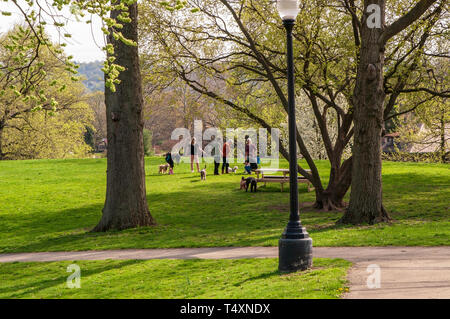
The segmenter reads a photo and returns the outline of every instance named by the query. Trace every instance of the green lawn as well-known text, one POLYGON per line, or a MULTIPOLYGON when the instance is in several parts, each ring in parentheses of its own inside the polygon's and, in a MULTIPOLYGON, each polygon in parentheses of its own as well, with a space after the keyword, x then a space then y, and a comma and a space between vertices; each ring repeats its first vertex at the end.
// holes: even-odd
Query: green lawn
POLYGON ((284 275, 280 275, 277 270, 278 259, 264 259, 218 260, 157 260, 89 261, 38 263, 10 263, 0 264, 0 298, 160 298, 246 298, 250 299, 271 298, 338 298, 346 289, 346 273, 350 263, 340 259, 314 259, 313 269, 307 271, 284 275), (67 277, 72 273, 67 273, 67 266, 75 262, 81 269, 81 287, 69 289, 66 284, 67 277))
MULTIPOLYGON (((106 233, 89 233, 100 218, 105 195, 106 159, 5 161, 0 161, 0 252, 49 251, 130 248, 236 246, 275 246, 288 219, 289 189, 281 193, 279 185, 262 186, 256 194, 239 191, 239 180, 242 175, 212 176, 212 165, 208 166, 207 182, 201 182, 197 173, 191 173, 188 163, 175 167, 175 175, 158 175, 156 166, 164 162, 163 158, 146 158, 148 200, 151 212, 157 221, 158 226, 106 233)), ((395 221, 391 224, 381 224, 373 226, 334 226, 343 212, 318 212, 303 210, 301 214, 302 221, 312 236, 314 246, 422 245, 450 245, 450 215, 449 211, 450 183, 449 165, 437 164, 385 162, 383 168, 384 202, 395 221)), ((299 189, 301 202, 310 202, 314 201, 314 192, 308 193, 305 184, 300 184, 299 189)), ((327 161, 318 161, 317 165, 325 181, 328 176, 329 166, 327 161)))

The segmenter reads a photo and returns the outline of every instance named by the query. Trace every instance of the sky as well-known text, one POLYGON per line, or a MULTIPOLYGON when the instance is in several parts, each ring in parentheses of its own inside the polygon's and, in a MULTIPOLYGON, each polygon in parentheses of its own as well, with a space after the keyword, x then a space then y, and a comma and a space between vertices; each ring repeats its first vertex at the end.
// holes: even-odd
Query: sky
MULTIPOLYGON (((92 24, 86 24, 84 21, 78 22, 71 16, 68 10, 63 10, 63 16, 70 18, 65 29, 62 33, 70 33, 72 38, 67 38, 60 36, 57 30, 54 26, 46 26, 46 30, 50 35, 53 41, 58 43, 65 43, 68 45, 64 48, 67 55, 72 55, 75 62, 90 62, 100 60, 104 60, 105 55, 101 49, 105 44, 102 31, 101 30, 101 20, 97 17, 92 18, 92 24)), ((5 2, 0 0, 0 11, 12 12, 12 16, 6 16, 0 15, 0 35, 12 28, 15 23, 20 23, 24 21, 21 12, 10 2, 5 2)), ((26 4, 22 7, 27 8, 26 4)), ((24 3, 24 2, 25 1, 18 1, 24 3)))

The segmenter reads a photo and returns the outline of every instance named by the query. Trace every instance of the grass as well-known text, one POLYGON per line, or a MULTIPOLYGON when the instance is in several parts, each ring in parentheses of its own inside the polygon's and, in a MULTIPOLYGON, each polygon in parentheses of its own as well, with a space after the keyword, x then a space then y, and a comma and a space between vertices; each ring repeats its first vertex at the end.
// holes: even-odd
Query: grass
MULTIPOLYGON (((201 182, 197 173, 191 173, 188 163, 175 167, 175 175, 158 175, 157 166, 164 162, 163 158, 146 158, 147 191, 150 210, 159 225, 152 227, 146 227, 118 232, 96 233, 89 232, 99 220, 104 201, 106 180, 106 159, 5 161, 0 161, 0 252, 15 252, 142 248, 237 246, 276 246, 281 233, 288 220, 289 189, 281 193, 279 184, 260 188, 258 193, 246 193, 238 190, 240 175, 212 176, 212 165, 208 165, 207 182, 201 182)), ((301 212, 302 221, 313 239, 313 246, 323 246, 450 245, 450 214, 449 210, 450 186, 449 166, 444 164, 404 163, 385 162, 383 166, 383 189, 384 203, 394 220, 392 224, 353 226, 335 226, 343 212, 316 212, 306 209, 301 212)), ((299 184, 300 202, 310 202, 314 201, 314 192, 307 193, 306 184, 299 184)), ((328 179, 329 167, 328 161, 318 161, 317 165, 324 181, 328 179)))
POLYGON ((264 259, 216 260, 173 260, 79 261, 75 262, 81 269, 81 289, 69 289, 66 284, 68 275, 67 267, 74 262, 18 263, 0 264, 0 298, 157 298, 184 298, 188 299, 201 298, 240 298, 257 299, 272 298, 276 299, 287 298, 339 298, 343 291, 347 291, 345 275, 350 263, 341 259, 315 259, 313 268, 307 271, 284 275, 277 273, 277 259, 264 259))

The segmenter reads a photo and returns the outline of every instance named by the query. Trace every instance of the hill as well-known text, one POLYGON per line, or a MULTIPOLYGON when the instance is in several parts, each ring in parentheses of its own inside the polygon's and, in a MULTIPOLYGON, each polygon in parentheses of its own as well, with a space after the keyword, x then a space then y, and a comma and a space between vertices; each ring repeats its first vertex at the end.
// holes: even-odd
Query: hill
POLYGON ((79 67, 78 71, 80 75, 84 77, 83 83, 89 91, 93 92, 98 91, 104 91, 104 74, 101 69, 103 66, 101 61, 93 61, 95 62, 83 63, 78 63, 79 67))

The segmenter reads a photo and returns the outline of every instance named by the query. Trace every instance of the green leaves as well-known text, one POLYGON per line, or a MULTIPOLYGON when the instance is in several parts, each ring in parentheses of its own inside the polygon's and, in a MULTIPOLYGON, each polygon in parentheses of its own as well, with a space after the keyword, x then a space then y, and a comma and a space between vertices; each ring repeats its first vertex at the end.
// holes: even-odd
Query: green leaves
MULTIPOLYGON (((45 47, 55 54, 66 66, 66 70, 74 75, 77 74, 77 67, 70 61, 73 57, 64 55, 64 51, 65 43, 53 44, 45 33, 44 27, 48 22, 58 29, 63 37, 67 39, 72 37, 71 32, 61 32, 66 25, 63 18, 68 18, 62 13, 58 13, 59 17, 42 10, 35 11, 33 0, 27 0, 21 3, 15 1, 15 5, 20 7, 28 24, 27 29, 21 26, 12 34, 7 42, 3 41, 1 45, 3 48, 11 53, 15 53, 13 58, 18 65, 27 67, 31 69, 32 62, 35 56, 42 47, 45 47), (30 38, 26 45, 22 44, 25 33, 30 38)), ((137 46, 136 42, 123 36, 120 31, 126 23, 130 23, 131 19, 128 11, 128 7, 136 2, 136 0, 122 0, 112 3, 108 0, 98 0, 94 1, 86 0, 53 0, 48 2, 59 11, 62 11, 64 7, 69 7, 71 15, 79 21, 85 20, 86 23, 92 23, 91 19, 85 19, 86 13, 99 16, 105 26, 101 28, 105 35, 111 35, 116 39, 129 46, 137 46), (111 11, 120 11, 116 19, 111 18, 111 11)), ((108 65, 114 61, 108 60, 106 71, 111 73, 106 74, 109 79, 110 89, 115 89, 114 84, 119 84, 117 79, 120 68, 108 65)), ((103 48, 107 55, 113 57, 114 55, 114 49, 112 45, 108 44, 103 48)), ((186 1, 177 1, 173 4, 177 8, 186 4, 186 1)), ((0 11, 1 15, 6 16, 11 16, 11 12, 5 11, 0 11)), ((7 72, 14 72, 14 68, 8 67, 7 72)), ((73 76, 71 81, 78 81, 77 77, 73 76)), ((45 76, 45 70, 40 74, 45 76)), ((41 69, 44 65, 38 65, 41 69)), ((2 0, 8 2, 13 0, 2 0)))

